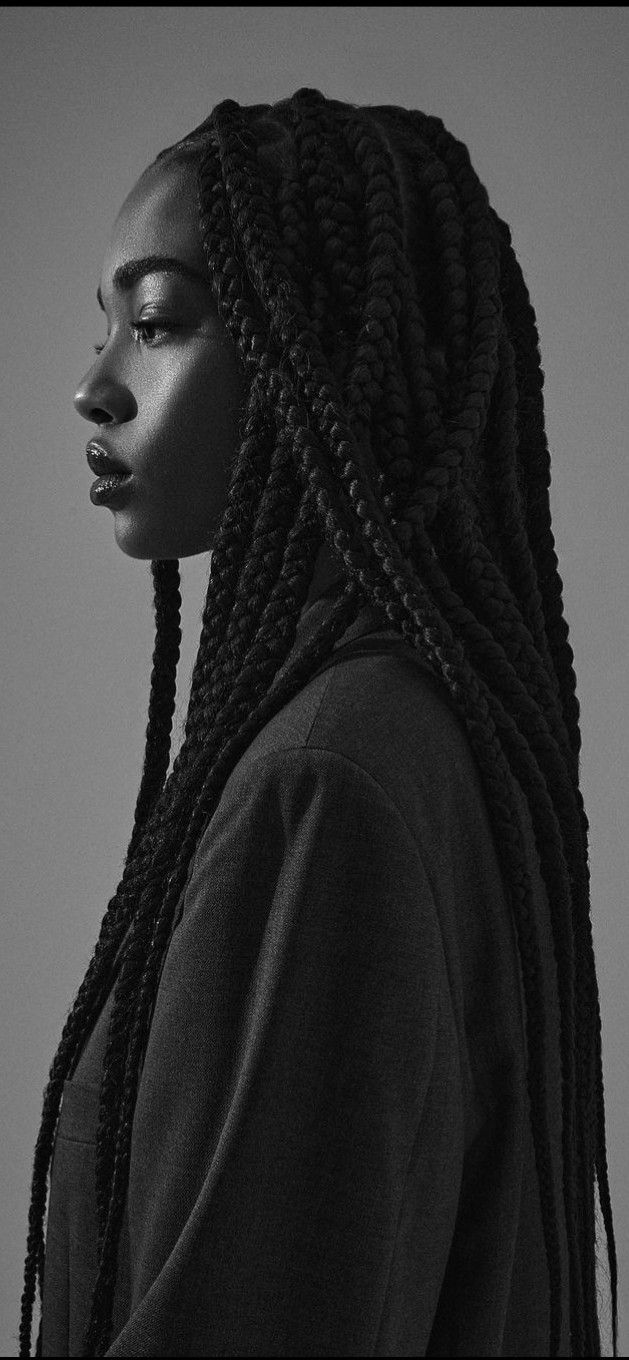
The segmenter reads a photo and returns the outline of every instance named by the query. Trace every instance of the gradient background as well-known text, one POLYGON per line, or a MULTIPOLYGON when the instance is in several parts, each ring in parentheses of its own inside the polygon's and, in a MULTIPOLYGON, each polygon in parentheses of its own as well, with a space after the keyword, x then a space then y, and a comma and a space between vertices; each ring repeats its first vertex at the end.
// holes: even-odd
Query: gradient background
MULTIPOLYGON (((622 7, 48 7, 5 7, 0 16, 2 363, 1 465, 2 703, 0 819, 2 828, 2 1184, 0 1352, 16 1356, 33 1153, 49 1069, 65 1020, 92 953, 102 916, 121 876, 141 773, 153 637, 149 563, 125 557, 114 543, 112 510, 91 505, 84 447, 94 429, 75 413, 71 399, 106 329, 94 297, 108 234, 125 195, 154 154, 199 123, 220 99, 271 103, 306 84, 353 103, 397 103, 438 115, 466 143, 497 212, 509 222, 539 322, 553 473, 551 505, 582 713, 582 789, 590 824, 593 927, 601 1001, 609 1163, 622 1303, 629 1250, 627 924, 628 682, 627 254, 627 9, 622 7)), ((178 750, 208 568, 206 555, 183 560, 184 638, 175 738, 178 750)), ((619 1355, 627 1354, 628 1331, 620 1316, 619 1355)))

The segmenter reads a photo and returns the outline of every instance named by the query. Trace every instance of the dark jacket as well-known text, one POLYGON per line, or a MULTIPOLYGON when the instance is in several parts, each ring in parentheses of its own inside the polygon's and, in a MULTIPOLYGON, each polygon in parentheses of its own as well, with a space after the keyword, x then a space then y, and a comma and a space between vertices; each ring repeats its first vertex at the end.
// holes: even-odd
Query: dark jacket
MULTIPOLYGON (((261 731, 238 761, 192 859, 162 971, 137 1098, 109 1356, 547 1356, 549 1289, 528 1105, 523 994, 514 922, 506 898, 478 765, 447 690, 388 627, 385 615, 366 608, 340 643, 368 635, 372 653, 341 659, 307 684, 261 731)), ((100 1075, 111 1005, 110 997, 65 1088, 52 1168, 43 1317, 43 1356, 79 1356, 96 1272, 94 1163, 100 1075)), ((529 867, 544 935, 544 979, 550 1011, 548 1087, 564 1292, 562 1355, 569 1355, 569 1297, 562 1189, 558 1015, 548 907, 526 803, 518 788, 529 867)), ((299 622, 297 648, 332 607, 326 598, 311 603, 299 622)))

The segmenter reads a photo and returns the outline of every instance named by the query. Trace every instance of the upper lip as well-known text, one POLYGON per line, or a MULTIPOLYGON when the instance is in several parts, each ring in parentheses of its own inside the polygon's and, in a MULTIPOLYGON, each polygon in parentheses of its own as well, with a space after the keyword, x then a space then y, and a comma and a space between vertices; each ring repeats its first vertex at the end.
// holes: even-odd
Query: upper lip
POLYGON ((110 475, 116 473, 128 473, 131 471, 121 460, 115 456, 102 444, 97 441, 90 441, 86 447, 87 462, 92 471, 98 475, 110 475))

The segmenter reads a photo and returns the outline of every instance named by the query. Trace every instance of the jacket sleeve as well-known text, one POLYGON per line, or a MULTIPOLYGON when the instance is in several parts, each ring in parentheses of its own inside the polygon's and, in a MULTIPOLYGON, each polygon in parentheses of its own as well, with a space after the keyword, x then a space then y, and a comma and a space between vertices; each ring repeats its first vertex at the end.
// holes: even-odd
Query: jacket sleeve
POLYGON ((267 753, 234 773, 198 846, 162 973, 135 1110, 124 1234, 128 1298, 107 1356, 425 1354, 453 1235, 462 1172, 464 1129, 458 1049, 436 907, 414 836, 388 795, 365 770, 335 752, 301 747, 267 753))

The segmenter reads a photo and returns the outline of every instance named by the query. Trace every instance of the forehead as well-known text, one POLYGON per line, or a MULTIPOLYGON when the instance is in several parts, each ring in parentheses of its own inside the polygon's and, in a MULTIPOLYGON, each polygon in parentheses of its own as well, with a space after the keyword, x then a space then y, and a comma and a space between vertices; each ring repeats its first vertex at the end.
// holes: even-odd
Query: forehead
POLYGON ((136 183, 122 205, 111 231, 103 262, 102 279, 104 288, 109 288, 116 267, 128 260, 153 254, 175 256, 207 273, 207 266, 202 247, 198 219, 195 170, 191 165, 152 166, 136 183))

